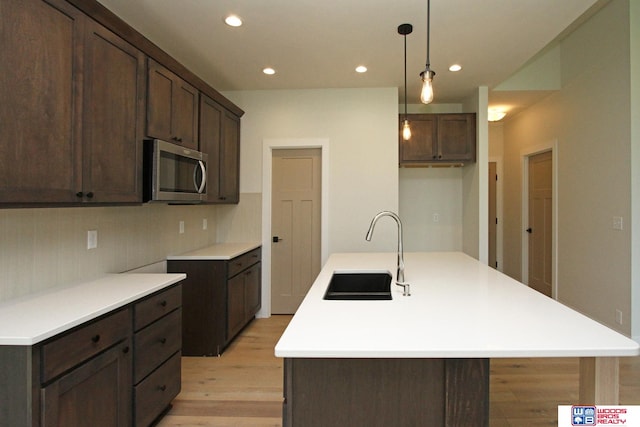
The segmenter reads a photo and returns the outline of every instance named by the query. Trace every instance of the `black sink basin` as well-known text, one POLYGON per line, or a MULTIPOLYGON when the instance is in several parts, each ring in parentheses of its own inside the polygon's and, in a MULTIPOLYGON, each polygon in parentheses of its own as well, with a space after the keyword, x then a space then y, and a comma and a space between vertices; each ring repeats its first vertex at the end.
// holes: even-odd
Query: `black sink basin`
POLYGON ((390 273, 386 272, 334 272, 324 296, 324 300, 392 300, 390 286, 392 277, 390 273))

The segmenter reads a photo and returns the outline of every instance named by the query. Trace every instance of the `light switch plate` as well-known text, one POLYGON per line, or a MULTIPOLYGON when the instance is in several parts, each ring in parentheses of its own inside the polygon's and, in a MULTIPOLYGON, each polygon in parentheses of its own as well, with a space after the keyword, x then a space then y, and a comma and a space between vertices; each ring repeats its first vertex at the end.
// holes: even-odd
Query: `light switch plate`
POLYGON ((616 230, 623 230, 623 217, 618 216, 614 216, 612 219, 612 228, 616 230))

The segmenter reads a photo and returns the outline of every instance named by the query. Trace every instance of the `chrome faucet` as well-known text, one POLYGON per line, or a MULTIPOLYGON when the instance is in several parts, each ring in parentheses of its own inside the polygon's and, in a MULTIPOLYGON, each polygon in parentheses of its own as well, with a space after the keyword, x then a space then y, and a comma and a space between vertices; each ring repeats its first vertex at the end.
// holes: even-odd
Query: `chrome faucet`
POLYGON ((398 230, 397 264, 396 285, 403 287, 403 296, 410 296, 410 287, 409 283, 406 283, 404 279, 404 270, 403 247, 403 241, 402 224, 398 215, 390 211, 383 211, 375 215, 371 222, 370 226, 366 235, 366 240, 371 242, 371 240, 376 222, 383 216, 388 216, 392 218, 397 222, 398 230))

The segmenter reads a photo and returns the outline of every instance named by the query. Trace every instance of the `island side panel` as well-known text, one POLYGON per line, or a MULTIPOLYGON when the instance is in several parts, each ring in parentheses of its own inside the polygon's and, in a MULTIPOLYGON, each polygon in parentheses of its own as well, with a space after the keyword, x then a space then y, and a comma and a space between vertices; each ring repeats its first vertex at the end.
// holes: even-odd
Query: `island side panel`
POLYGON ((444 359, 321 359, 287 358, 285 362, 283 420, 283 427, 369 426, 380 425, 399 427, 420 425, 444 426, 445 415, 444 394, 445 378, 444 359))
POLYGON ((489 359, 483 358, 476 359, 445 359, 445 427, 489 427, 489 384, 490 366, 489 359))

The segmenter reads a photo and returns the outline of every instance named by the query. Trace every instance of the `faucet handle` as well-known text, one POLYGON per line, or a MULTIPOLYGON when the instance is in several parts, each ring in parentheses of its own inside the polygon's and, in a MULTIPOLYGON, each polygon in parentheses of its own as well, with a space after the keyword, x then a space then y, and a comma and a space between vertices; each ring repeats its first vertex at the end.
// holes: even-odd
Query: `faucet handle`
POLYGON ((403 296, 411 296, 410 289, 410 284, 405 282, 396 282, 396 284, 397 286, 401 286, 403 289, 403 296))

